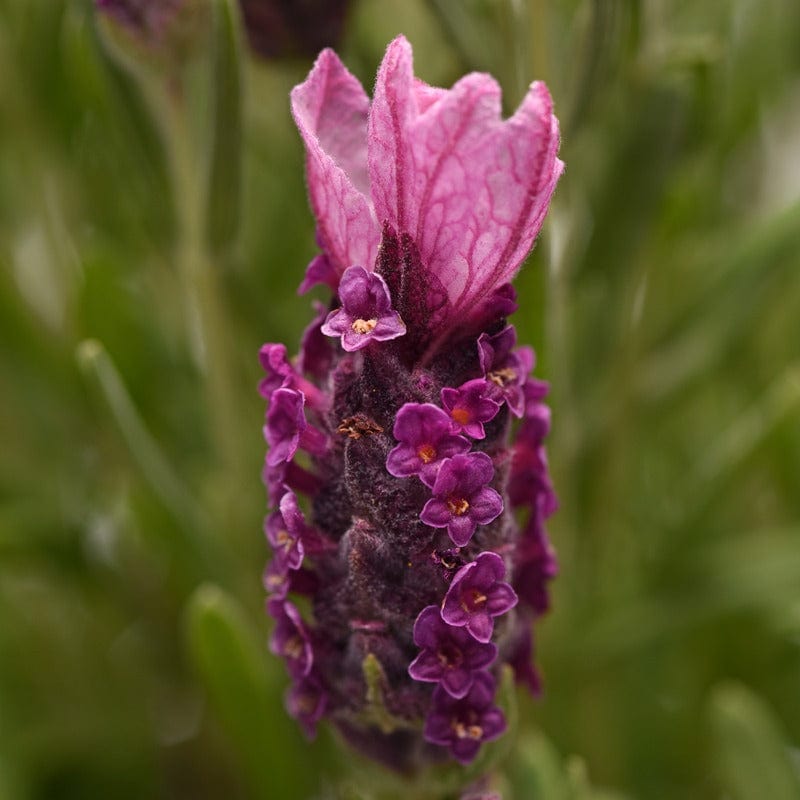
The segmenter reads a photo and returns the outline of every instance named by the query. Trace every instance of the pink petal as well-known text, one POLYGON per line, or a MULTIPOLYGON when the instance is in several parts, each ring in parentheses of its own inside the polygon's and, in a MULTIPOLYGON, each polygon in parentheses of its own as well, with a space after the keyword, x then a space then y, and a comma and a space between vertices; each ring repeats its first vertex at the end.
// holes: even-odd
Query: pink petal
POLYGON ((291 97, 293 115, 305 144, 307 157, 306 168, 311 207, 317 219, 319 237, 337 275, 353 264, 364 264, 371 268, 376 256, 380 232, 375 220, 368 194, 366 142, 369 100, 357 79, 349 73, 333 51, 325 49, 320 55, 306 81, 292 90, 291 97))
POLYGON ((390 44, 378 75, 369 124, 369 168, 377 220, 387 220, 399 231, 409 233, 419 248, 422 260, 446 288, 451 304, 447 313, 451 325, 464 313, 469 314, 499 286, 512 279, 538 233, 556 181, 564 166, 556 157, 559 135, 550 97, 543 83, 534 83, 516 114, 504 122, 500 116, 500 90, 493 78, 483 74, 469 74, 448 91, 433 92, 414 83, 411 47, 401 36, 390 44))

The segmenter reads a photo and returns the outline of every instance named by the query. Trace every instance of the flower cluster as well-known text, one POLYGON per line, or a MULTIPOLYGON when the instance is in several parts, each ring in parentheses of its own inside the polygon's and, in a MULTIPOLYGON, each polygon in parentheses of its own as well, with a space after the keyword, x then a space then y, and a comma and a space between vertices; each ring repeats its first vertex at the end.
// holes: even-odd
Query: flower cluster
POLYGON ((499 87, 489 76, 472 73, 447 90, 430 87, 413 76, 410 46, 401 36, 389 46, 377 78, 373 102, 332 51, 323 51, 306 81, 291 92, 293 113, 306 148, 308 185, 321 251, 309 265, 300 291, 324 283, 334 292, 330 307, 319 307, 293 363, 281 344, 266 344, 259 355, 266 375, 258 388, 268 402, 264 432, 269 447, 263 475, 274 510, 265 521, 265 534, 274 554, 265 574, 269 614, 276 620, 270 648, 285 659, 292 682, 286 705, 311 736, 319 720, 327 716, 350 742, 373 757, 404 771, 449 756, 468 764, 484 742, 500 737, 507 723, 495 697, 502 664, 511 665, 518 679, 536 692, 539 680, 532 664, 531 620, 548 608, 547 585, 557 566, 543 525, 556 506, 543 445, 550 424, 546 384, 532 378, 533 350, 516 346, 516 332, 506 319, 517 308, 510 282, 536 239, 563 164, 557 159, 558 127, 546 88, 536 82, 513 117, 501 120, 499 87))

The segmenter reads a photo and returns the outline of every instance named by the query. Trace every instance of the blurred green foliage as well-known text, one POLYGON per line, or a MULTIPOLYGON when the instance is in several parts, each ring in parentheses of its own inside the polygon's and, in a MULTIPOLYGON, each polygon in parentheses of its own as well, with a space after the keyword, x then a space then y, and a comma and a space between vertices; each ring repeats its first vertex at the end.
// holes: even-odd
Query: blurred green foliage
MULTIPOLYGON (((555 421, 549 449, 562 508, 550 527, 562 564, 551 614, 540 624, 537 648, 547 687, 541 700, 522 700, 516 749, 496 779, 507 799, 800 797, 800 230, 800 6, 792 0, 429 0, 362 0, 352 5, 341 55, 368 87, 387 41, 402 30, 414 43, 418 74, 446 86, 468 69, 487 69, 502 78, 509 110, 534 76, 548 80, 562 121, 565 172, 541 243, 519 278, 521 339, 537 346, 540 374, 550 380, 555 421)), ((315 247, 303 181, 301 147, 288 113, 287 91, 305 76, 310 63, 263 63, 242 54, 235 3, 207 0, 180 114, 159 91, 159 77, 135 75, 102 42, 89 0, 0 0, 0 797, 18 800, 61 798, 366 798, 355 758, 341 757, 328 731, 310 746, 283 710, 284 670, 267 652, 260 575, 266 554, 260 530, 264 509, 257 350, 262 341, 296 343, 311 311, 294 290, 315 247)))

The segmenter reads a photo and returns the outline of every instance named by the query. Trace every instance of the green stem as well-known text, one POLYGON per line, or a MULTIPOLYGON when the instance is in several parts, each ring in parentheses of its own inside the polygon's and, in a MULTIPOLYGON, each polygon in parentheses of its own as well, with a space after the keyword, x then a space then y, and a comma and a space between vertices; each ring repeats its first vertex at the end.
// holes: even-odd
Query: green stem
POLYGON ((206 176, 189 121, 187 105, 179 87, 173 87, 173 92, 165 92, 159 104, 170 169, 177 223, 177 231, 175 255, 186 299, 185 309, 188 341, 196 364, 204 376, 212 436, 217 452, 226 468, 238 463, 237 414, 229 334, 230 328, 217 272, 208 252, 205 234, 206 176))

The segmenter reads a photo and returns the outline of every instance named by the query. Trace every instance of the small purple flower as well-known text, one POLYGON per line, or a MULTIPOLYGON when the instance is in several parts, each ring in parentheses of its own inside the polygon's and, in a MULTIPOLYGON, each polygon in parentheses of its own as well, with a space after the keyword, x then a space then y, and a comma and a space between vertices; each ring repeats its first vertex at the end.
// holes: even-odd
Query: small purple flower
POLYGON ((338 283, 338 274, 334 268, 326 254, 322 253, 315 256, 307 266, 305 276, 298 289, 298 294, 304 294, 316 285, 323 284, 330 286, 335 291, 338 283))
POLYGON ((289 388, 302 392, 306 400, 314 409, 323 410, 327 409, 327 399, 317 387, 297 372, 286 356, 286 347, 281 344, 264 344, 259 352, 259 360, 266 374, 264 378, 259 382, 258 389, 264 399, 270 399, 271 395, 279 388, 289 388))
POLYGON ((268 517, 265 527, 267 538, 273 549, 273 558, 279 566, 289 570, 296 570, 300 568, 305 553, 304 538, 315 537, 315 531, 307 525, 304 516, 298 506, 296 497, 292 491, 286 491, 281 498, 278 511, 268 517))
POLYGON ((511 666, 514 672, 516 682, 526 686, 533 696, 538 696, 541 692, 542 686, 540 676, 533 662, 533 639, 529 620, 525 619, 521 625, 517 625, 516 633, 508 647, 507 663, 511 666))
POLYGON ((285 564, 272 559, 267 565, 263 573, 262 580, 263 585, 269 596, 270 601, 284 601, 290 589, 290 580, 289 571, 285 564))
POLYGON ((503 508, 502 498, 496 491, 487 485, 492 478, 494 472, 491 460, 485 453, 471 453, 463 455, 456 455, 442 463, 432 489, 434 497, 425 504, 419 518, 426 524, 436 528, 447 528, 451 540, 459 547, 465 546, 472 536, 478 524, 488 524, 499 516, 503 508))
POLYGON ((447 414, 438 407, 431 404, 405 403, 397 413, 393 430, 393 434, 399 443, 388 455, 386 463, 387 472, 395 477, 406 477, 418 474, 425 485, 432 486, 443 460, 456 455, 466 453, 470 448, 469 442, 463 437, 453 434, 451 427, 451 421, 447 414))
POLYGON ((294 683, 287 693, 285 700, 286 707, 289 714, 299 721, 307 738, 311 740, 315 738, 317 724, 324 714, 328 704, 328 695, 317 678, 313 674, 294 683))
POLYGON ((262 346, 259 352, 259 362, 267 375, 259 383, 258 388, 259 392, 265 399, 269 399, 273 392, 279 388, 284 387, 290 384, 294 370, 287 358, 287 351, 285 345, 269 343, 262 346))
POLYGON ((425 607, 414 624, 414 644, 423 649, 407 669, 411 677, 418 681, 439 683, 452 696, 458 698, 464 697, 472 686, 475 674, 493 663, 497 655, 497 647, 491 643, 481 643, 472 638, 465 629, 450 626, 442 620, 438 606, 425 607))
POLYGON ((557 510, 558 502, 550 480, 546 453, 543 443, 550 430, 550 409, 540 401, 547 392, 547 385, 542 382, 530 379, 525 385, 526 404, 524 421, 517 434, 517 440, 514 447, 508 490, 512 507, 528 506, 547 517, 557 510))
POLYGON ((326 443, 325 437, 321 432, 307 424, 304 413, 305 397, 303 393, 289 388, 279 388, 272 393, 264 433, 269 449, 266 463, 270 466, 276 466, 281 462, 290 461, 299 446, 311 452, 319 454, 325 451, 326 443))
POLYGON ((463 626, 478 642, 488 642, 492 635, 494 623, 492 619, 505 613, 517 604, 518 598, 511 586, 503 580, 506 570, 503 559, 494 552, 481 552, 477 558, 460 569, 453 579, 443 601, 441 615, 445 622, 453 626, 463 626))
POLYGON ((492 387, 492 396, 499 401, 505 400, 512 414, 519 418, 524 414, 525 402, 523 386, 534 365, 534 358, 532 348, 524 347, 511 351, 517 341, 514 326, 510 325, 498 333, 491 336, 483 332, 478 339, 478 348, 480 365, 485 377, 492 387))
POLYGON ((330 313, 321 329, 325 335, 333 337, 341 336, 341 343, 344 350, 350 352, 356 351, 364 347, 372 341, 387 341, 404 335, 406 331, 405 325, 397 312, 392 309, 390 293, 385 281, 379 274, 369 272, 361 266, 351 266, 343 273, 339 286, 338 292, 342 307, 330 313))
POLYGON ((500 409, 500 403, 490 397, 491 388, 489 383, 483 379, 474 379, 466 382, 456 389, 445 387, 441 390, 441 398, 444 409, 451 417, 453 429, 458 432, 462 431, 474 439, 484 439, 485 435, 483 424, 494 418, 500 409))
POLYGON ((454 758, 463 764, 469 764, 475 757, 482 742, 493 740, 502 735, 506 728, 505 718, 501 710, 494 705, 495 682, 490 674, 484 672, 476 675, 470 690, 464 698, 454 698, 441 687, 437 687, 432 697, 432 709, 425 722, 424 738, 431 743, 449 747, 454 758))
POLYGON ((513 581, 521 602, 533 609, 536 614, 542 614, 549 609, 549 597, 546 584, 559 573, 557 558, 544 530, 543 514, 535 507, 522 534, 517 548, 513 581))
POLYGON ((270 648, 272 652, 285 658, 288 671, 293 678, 298 679, 308 676, 313 664, 313 652, 309 635, 307 629, 297 608, 290 601, 270 600, 268 604, 268 610, 270 614, 276 621, 276 625, 270 639, 270 648))
POLYGON ((332 363, 334 354, 333 342, 321 332, 321 327, 328 315, 328 307, 318 301, 314 301, 313 305, 317 315, 303 332, 298 360, 298 369, 316 379, 324 379, 328 372, 332 363))

